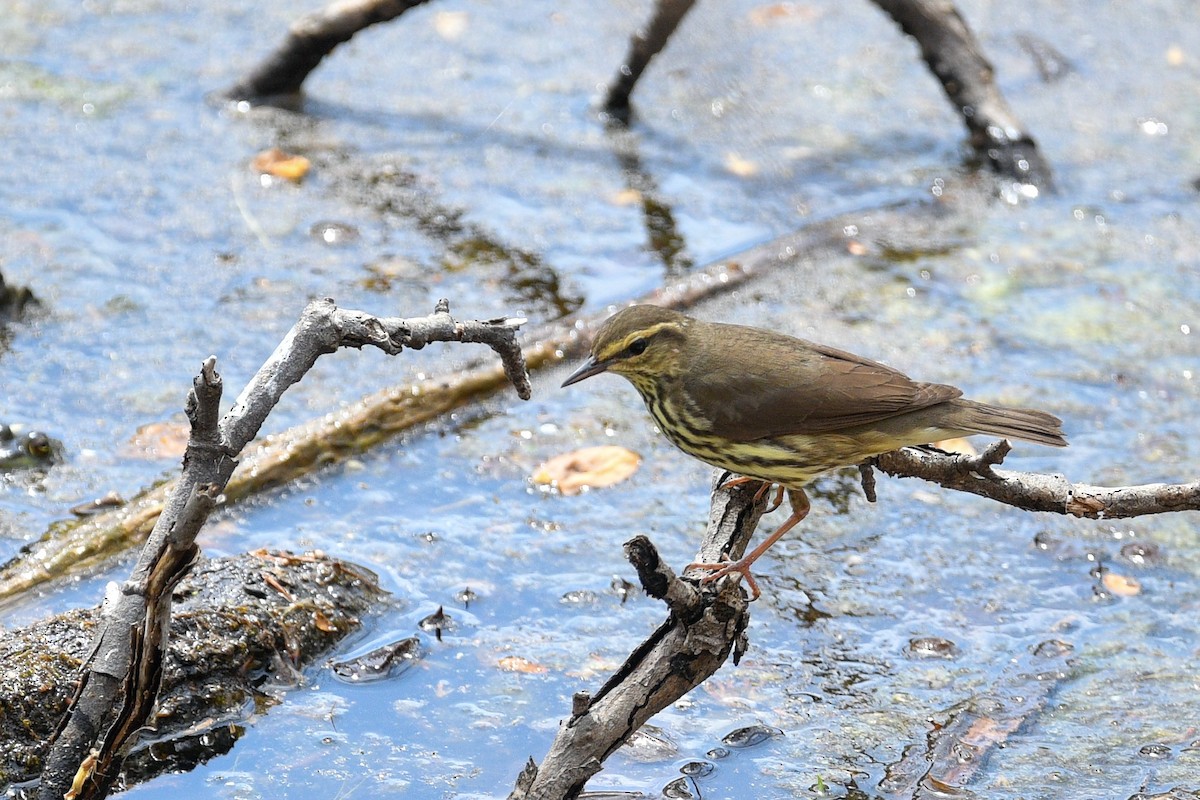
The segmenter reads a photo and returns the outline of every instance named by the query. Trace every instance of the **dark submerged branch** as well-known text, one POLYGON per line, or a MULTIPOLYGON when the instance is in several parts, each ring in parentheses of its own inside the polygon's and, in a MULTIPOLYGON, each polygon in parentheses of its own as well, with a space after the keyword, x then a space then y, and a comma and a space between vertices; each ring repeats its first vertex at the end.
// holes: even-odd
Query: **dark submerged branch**
POLYGON ((1033 724, 1071 673, 1074 648, 1070 643, 1057 639, 1047 639, 1023 654, 1016 655, 995 682, 984 690, 956 703, 931 719, 922 746, 905 747, 899 760, 887 765, 879 787, 889 797, 943 797, 970 796, 968 785, 983 769, 992 755, 1004 747, 1016 732, 1033 724))

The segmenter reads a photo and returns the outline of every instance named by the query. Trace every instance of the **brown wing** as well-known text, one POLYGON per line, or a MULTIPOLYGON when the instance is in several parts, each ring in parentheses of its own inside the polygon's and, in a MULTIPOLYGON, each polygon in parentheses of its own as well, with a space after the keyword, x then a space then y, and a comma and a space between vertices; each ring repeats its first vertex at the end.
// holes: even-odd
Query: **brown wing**
POLYGON ((961 396, 962 390, 946 385, 915 382, 895 369, 844 351, 766 331, 731 325, 709 324, 712 336, 689 336, 689 373, 683 378, 685 389, 717 430, 737 441, 749 441, 773 435, 820 433, 875 422, 961 396), (739 366, 730 371, 730 359, 739 366))

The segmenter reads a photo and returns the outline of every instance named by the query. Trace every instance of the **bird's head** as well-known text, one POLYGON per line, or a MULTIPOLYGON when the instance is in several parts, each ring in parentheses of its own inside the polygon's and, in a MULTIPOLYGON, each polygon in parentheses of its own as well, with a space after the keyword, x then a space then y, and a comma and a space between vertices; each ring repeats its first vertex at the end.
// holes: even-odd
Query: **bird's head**
POLYGON ((602 372, 611 372, 627 377, 643 394, 658 382, 679 374, 682 370, 681 351, 686 338, 686 330, 693 320, 673 310, 651 305, 635 305, 623 309, 606 320, 596 335, 589 359, 568 377, 561 385, 565 387, 602 372))

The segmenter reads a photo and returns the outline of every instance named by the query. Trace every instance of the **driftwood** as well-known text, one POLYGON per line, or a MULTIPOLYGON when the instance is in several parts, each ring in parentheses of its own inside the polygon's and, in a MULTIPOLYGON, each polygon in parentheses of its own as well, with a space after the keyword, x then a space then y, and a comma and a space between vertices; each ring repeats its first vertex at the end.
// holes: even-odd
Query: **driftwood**
POLYGON ((520 396, 528 397, 531 391, 515 333, 519 321, 457 322, 450 315, 447 301, 440 301, 433 315, 414 319, 384 318, 338 308, 328 299, 310 302, 292 329, 251 380, 226 416, 218 415, 223 382, 215 369, 215 357, 207 358, 193 382, 186 409, 192 429, 179 478, 129 578, 112 592, 95 634, 93 648, 82 665, 78 691, 50 746, 37 796, 45 800, 105 797, 112 787, 126 751, 150 717, 162 681, 174 589, 198 556, 196 537, 233 472, 238 454, 254 437, 285 391, 309 371, 320 356, 348 347, 374 346, 391 355, 435 341, 482 342, 495 349, 520 396))
MULTIPOLYGON (((162 688, 149 733, 155 744, 154 758, 133 757, 141 765, 136 776, 125 775, 128 784, 168 769, 183 768, 166 754, 193 751, 201 758, 221 752, 200 743, 209 741, 231 746, 256 698, 269 700, 259 687, 295 686, 298 672, 362 625, 359 621, 384 595, 370 571, 321 554, 298 555, 261 551, 248 555, 204 561, 177 586, 169 649, 163 667, 162 688)), ((89 654, 91 637, 105 613, 99 608, 75 610, 4 634, 0 641, 0 708, 0 790, 11 783, 36 779, 51 737, 71 699, 79 669, 89 654)))

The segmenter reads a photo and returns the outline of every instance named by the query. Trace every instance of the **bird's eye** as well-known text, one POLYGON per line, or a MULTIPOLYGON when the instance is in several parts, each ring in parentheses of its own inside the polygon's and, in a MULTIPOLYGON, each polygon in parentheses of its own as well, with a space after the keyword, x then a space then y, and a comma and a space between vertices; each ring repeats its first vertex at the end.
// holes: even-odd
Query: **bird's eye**
POLYGON ((628 349, 631 354, 636 356, 643 354, 646 350, 648 345, 646 340, 642 338, 635 339, 630 345, 628 349))

